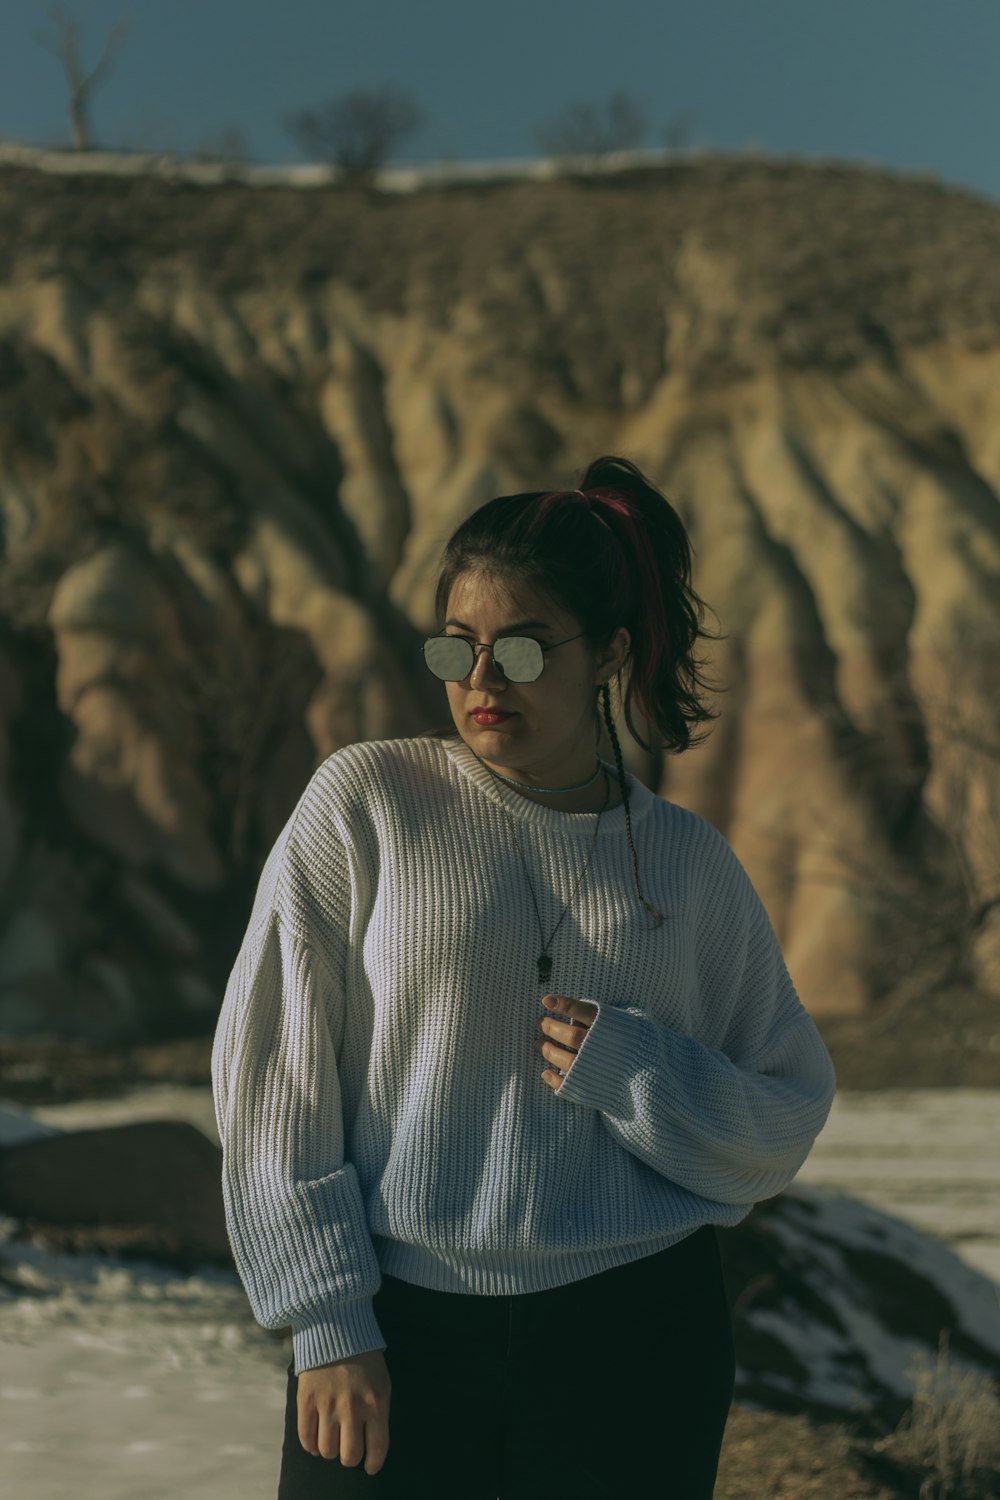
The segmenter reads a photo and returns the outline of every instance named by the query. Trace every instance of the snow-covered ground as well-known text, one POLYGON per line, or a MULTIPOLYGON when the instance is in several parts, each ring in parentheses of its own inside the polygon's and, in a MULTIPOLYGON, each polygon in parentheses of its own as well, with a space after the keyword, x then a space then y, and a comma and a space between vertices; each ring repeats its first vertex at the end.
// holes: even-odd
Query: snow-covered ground
MULTIPOLYGON (((232 1273, 208 1266, 188 1277, 151 1262, 52 1253, 23 1242, 4 1243, 14 1222, 0 1215, 0 1273, 16 1285, 0 1283, 0 1500, 226 1500, 272 1500, 277 1491, 289 1346, 254 1323, 244 1292, 232 1273)), ((24 1111, 0 1098, 0 1139, 11 1140, 45 1126, 66 1130, 149 1119, 189 1119, 218 1144, 210 1089, 151 1086, 118 1097, 24 1111)))
POLYGON ((796 1181, 808 1185, 836 1188, 942 1238, 972 1267, 1000 1282, 1000 1091, 958 1088, 839 1093, 835 1100, 831 1115, 796 1181))
MULTIPOLYGON (((548 181, 583 171, 588 176, 655 169, 678 163, 766 161, 770 163, 807 163, 815 167, 885 176, 887 172, 916 181, 940 183, 941 177, 924 169, 909 171, 872 160, 831 156, 824 153, 796 153, 777 156, 752 143, 726 152, 703 144, 676 148, 640 148, 579 157, 538 157, 476 161, 461 159, 427 161, 411 165, 386 165, 377 171, 374 182, 384 192, 408 193, 443 184, 453 185, 526 180, 548 181)), ((341 174, 337 168, 320 162, 265 165, 237 161, 203 160, 166 154, 92 149, 84 151, 0 139, 0 166, 14 166, 53 173, 79 175, 147 176, 207 186, 236 182, 249 186, 279 186, 306 189, 325 187, 337 182, 341 174)))
MULTIPOLYGON (((270 1500, 277 1493, 288 1348, 254 1322, 233 1274, 207 1267, 188 1277, 145 1262, 53 1254, 22 1242, 4 1243, 14 1221, 0 1220, 0 1328, 0 1496, 54 1500, 270 1500)), ((798 1181, 840 1189, 941 1235, 973 1266, 1000 1280, 1000 1167, 995 1146, 1000 1130, 1000 1094, 966 1089, 839 1095, 830 1119, 798 1181)), ((155 1118, 187 1119, 218 1143, 210 1089, 162 1086, 106 1100, 21 1111, 0 1098, 0 1132, 6 1140, 40 1125, 68 1129, 155 1118)))
MULTIPOLYGON (((154 176, 208 186, 237 181, 250 186, 323 187, 336 183, 342 175, 336 167, 319 161, 269 166, 237 161, 199 160, 166 154, 101 150, 77 151, 0 139, 0 164, 64 174, 130 176, 154 176)), ((623 170, 655 169, 679 160, 696 161, 720 155, 706 147, 671 149, 640 149, 612 152, 598 158, 561 159, 546 157, 478 161, 452 160, 380 167, 375 178, 380 190, 405 193, 444 183, 451 185, 510 180, 551 180, 575 169, 612 175, 623 170)), ((739 154, 742 159, 761 154, 758 148, 746 148, 739 154)), ((809 161, 834 163, 835 158, 809 157, 809 161)))
POLYGON ((245 1296, 223 1272, 183 1277, 140 1263, 108 1263, 94 1257, 58 1257, 17 1246, 12 1248, 22 1275, 32 1272, 37 1296, 24 1295, 0 1304, 0 1492, 8 1500, 144 1500, 267 1500, 276 1493, 282 1434, 287 1355, 282 1345, 245 1319, 245 1296))

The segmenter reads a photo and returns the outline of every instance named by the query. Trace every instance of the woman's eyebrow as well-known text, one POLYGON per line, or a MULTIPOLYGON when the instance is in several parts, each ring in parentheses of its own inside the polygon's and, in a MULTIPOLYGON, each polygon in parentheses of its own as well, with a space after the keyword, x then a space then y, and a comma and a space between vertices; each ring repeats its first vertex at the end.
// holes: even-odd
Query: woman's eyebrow
MULTIPOLYGON (((504 627, 500 634, 508 634, 519 630, 532 628, 550 631, 551 627, 545 622, 537 620, 524 620, 504 627)), ((453 626, 473 633, 473 627, 454 618, 449 618, 445 623, 446 627, 453 626)))

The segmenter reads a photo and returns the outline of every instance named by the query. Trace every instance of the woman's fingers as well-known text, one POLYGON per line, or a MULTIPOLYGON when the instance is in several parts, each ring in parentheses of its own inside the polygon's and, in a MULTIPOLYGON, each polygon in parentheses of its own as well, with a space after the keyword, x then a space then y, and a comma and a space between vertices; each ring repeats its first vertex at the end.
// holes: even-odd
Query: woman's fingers
POLYGON ((388 1419, 384 1412, 380 1411, 368 1416, 365 1427, 365 1440, 366 1446, 365 1467, 367 1474, 372 1475, 381 1469, 388 1453, 389 1441, 388 1419))
POLYGON ((536 1047, 544 1058, 555 1066, 565 1071, 571 1064, 576 1055, 576 1049, 568 1049, 549 1040, 536 1043, 536 1047))
POLYGON ((385 1458, 388 1446, 387 1424, 372 1415, 370 1409, 341 1406, 342 1420, 337 1419, 335 1406, 320 1406, 317 1419, 318 1439, 313 1444, 303 1443, 307 1450, 326 1459, 339 1459, 343 1466, 354 1467, 366 1459, 366 1468, 370 1474, 380 1468, 385 1458))
POLYGON ((566 1023, 549 1021, 544 1028, 547 1035, 564 1044, 578 1049, 584 1035, 589 1028, 589 1023, 578 1021, 566 1023))
POLYGON ((319 1434, 318 1453, 320 1458, 340 1458, 343 1464, 343 1431, 332 1412, 327 1412, 319 1418, 319 1434))
POLYGON ((327 1429, 327 1444, 321 1443, 321 1451, 324 1457, 333 1458, 338 1456, 342 1465, 353 1467, 361 1462, 365 1454, 365 1425, 362 1415, 350 1410, 339 1423, 331 1414, 327 1429))
POLYGON ((587 1029, 585 1025, 577 1025, 557 1022, 547 1018, 539 1024, 544 1034, 544 1039, 535 1043, 536 1047, 546 1059, 565 1072, 569 1068, 578 1050, 587 1029))
POLYGON ((365 1470, 371 1476, 384 1465, 389 1445, 389 1412, 391 1396, 391 1379, 381 1350, 375 1350, 302 1372, 298 1379, 298 1431, 300 1441, 308 1453, 327 1459, 339 1459, 342 1465, 353 1467, 364 1461, 365 1470))
POLYGON ((545 1037, 534 1041, 535 1049, 559 1072, 548 1070, 542 1072, 542 1078, 552 1088, 557 1091, 562 1082, 561 1075, 569 1071, 592 1020, 564 1022, 557 1021, 549 1016, 540 1019, 539 1025, 545 1037))
POLYGON ((553 1015, 563 1016, 573 1021, 578 1021, 585 1026, 589 1026, 596 1017, 598 1010, 597 1004, 591 1001, 549 994, 542 999, 543 1008, 553 1015))
MULTIPOLYGON (((373 1411, 370 1406, 350 1411, 339 1424, 339 1456, 342 1466, 355 1467, 363 1461, 366 1472, 371 1475, 379 1471, 385 1462, 389 1444, 388 1421, 384 1411, 373 1411)), ((323 1456, 338 1457, 337 1436, 338 1422, 332 1420, 330 1424, 329 1452, 322 1448, 323 1456)))
POLYGON ((300 1386, 297 1403, 297 1428, 299 1440, 303 1448, 313 1456, 318 1456, 319 1452, 318 1440, 318 1414, 314 1404, 307 1401, 300 1386))

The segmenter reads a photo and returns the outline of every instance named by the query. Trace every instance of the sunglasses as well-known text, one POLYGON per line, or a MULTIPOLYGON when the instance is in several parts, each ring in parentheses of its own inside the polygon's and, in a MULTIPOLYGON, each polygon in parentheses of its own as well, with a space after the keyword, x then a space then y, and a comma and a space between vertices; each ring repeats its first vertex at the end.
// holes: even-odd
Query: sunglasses
POLYGON ((491 648, 487 643, 471 642, 466 637, 438 635, 427 639, 421 648, 426 666, 440 681, 463 682, 473 669, 477 653, 475 648, 491 650, 493 662, 506 679, 515 682, 530 682, 539 679, 545 663, 545 653, 581 636, 582 632, 561 642, 543 646, 534 638, 520 637, 499 638, 491 648))

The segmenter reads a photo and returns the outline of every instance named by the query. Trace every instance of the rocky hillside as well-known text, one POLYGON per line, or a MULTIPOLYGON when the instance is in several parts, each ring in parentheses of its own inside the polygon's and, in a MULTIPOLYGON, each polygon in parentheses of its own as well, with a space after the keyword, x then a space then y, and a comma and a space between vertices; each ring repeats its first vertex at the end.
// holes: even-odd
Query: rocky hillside
MULTIPOLYGON (((726 637, 704 653, 722 713, 706 743, 680 757, 648 758, 633 744, 630 765, 663 794, 708 816, 728 835, 766 901, 804 1001, 820 1019, 907 1016, 944 992, 993 997, 1000 988, 1000 693, 1000 207, 936 183, 863 169, 737 158, 708 159, 595 178, 436 186, 408 195, 60 174, 0 165, 0 881, 0 1032, 126 1036, 210 1028, 263 857, 316 763, 347 741, 412 733, 448 718, 444 694, 420 664, 440 548, 472 507, 500 491, 571 483, 597 452, 622 452, 643 466, 683 513, 696 547, 695 583, 726 637)), ((966 1046, 1000 1070, 1000 1028, 987 1008, 966 1046)))

